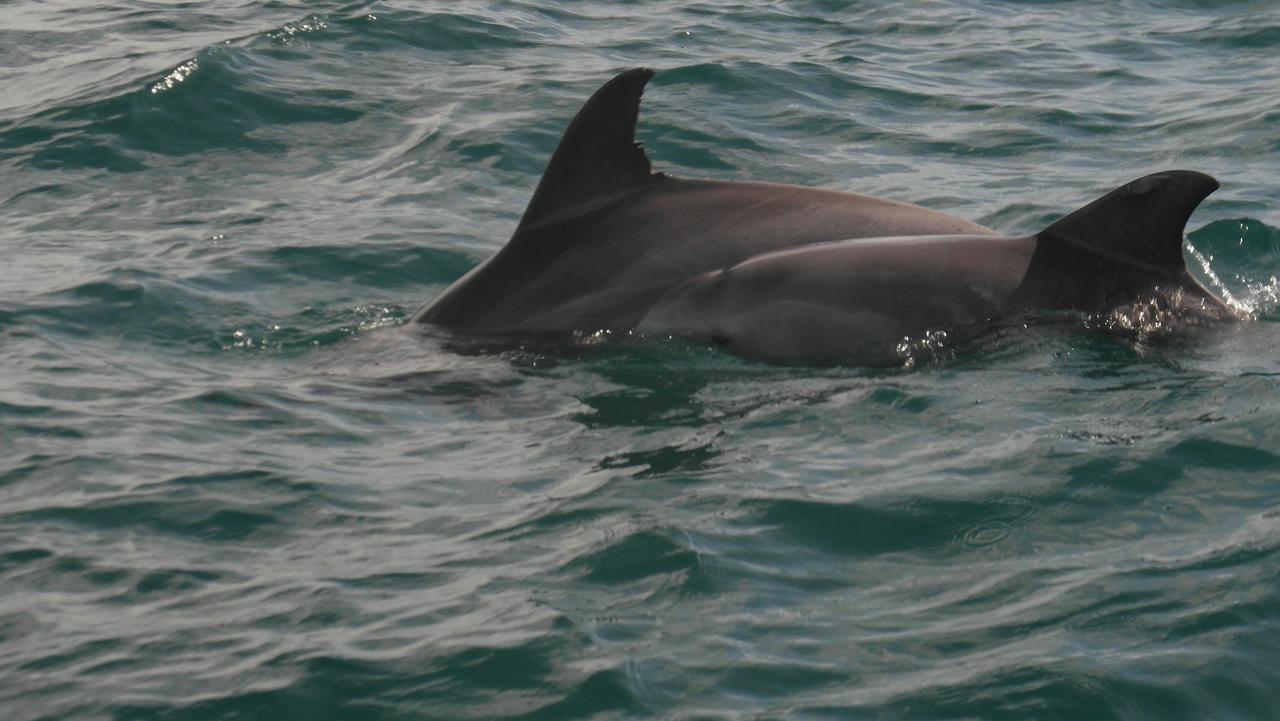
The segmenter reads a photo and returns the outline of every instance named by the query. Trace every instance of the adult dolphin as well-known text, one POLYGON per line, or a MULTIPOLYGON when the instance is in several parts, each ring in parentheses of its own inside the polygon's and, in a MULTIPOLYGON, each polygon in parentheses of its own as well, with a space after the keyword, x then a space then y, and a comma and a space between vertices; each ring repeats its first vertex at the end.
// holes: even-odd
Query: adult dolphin
POLYGON ((1219 186, 1211 176, 1192 171, 1166 171, 1134 180, 1029 237, 1006 237, 987 234, 934 235, 830 242, 762 254, 728 268, 698 275, 663 295, 638 326, 644 335, 672 335, 716 343, 738 354, 778 362, 902 363, 911 343, 946 333, 951 342, 963 341, 1006 319, 1050 310, 1105 313, 1137 304, 1165 321, 1192 322, 1230 318, 1232 311, 1188 273, 1182 252, 1184 226, 1195 207, 1219 186))
POLYGON ((465 275, 415 315, 414 320, 465 334, 528 335, 632 329, 660 296, 692 276, 733 265, 761 253, 819 242, 870 237, 935 234, 991 234, 988 228, 918 206, 860 195, 781 184, 676 179, 654 171, 634 136, 641 94, 654 72, 641 68, 623 72, 598 90, 569 124, 510 241, 497 253, 465 275))

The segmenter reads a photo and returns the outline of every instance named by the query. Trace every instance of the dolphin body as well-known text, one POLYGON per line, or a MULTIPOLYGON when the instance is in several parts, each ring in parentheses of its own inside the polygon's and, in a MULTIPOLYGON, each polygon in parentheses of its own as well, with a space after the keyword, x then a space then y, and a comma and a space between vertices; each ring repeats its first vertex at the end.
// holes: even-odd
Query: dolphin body
POLYGON ((631 330, 662 295, 693 276, 733 265, 762 253, 820 242, 884 236, 994 233, 989 229, 943 213, 891 200, 791 185, 678 179, 654 171, 634 137, 641 95, 653 71, 641 68, 623 72, 596 91, 568 126, 511 239, 500 251, 462 277, 414 316, 413 320, 466 335, 530 336, 631 330))
POLYGON ((779 362, 902 363, 914 344, 945 336, 948 342, 966 341, 1003 320, 1052 310, 1101 314, 1137 304, 1168 320, 1219 320, 1233 316, 1229 308, 1188 274, 1182 253, 1184 225, 1197 204, 1218 187, 1216 179, 1198 172, 1175 170, 1150 175, 1126 184, 1031 236, 1009 237, 986 234, 928 235, 820 243, 758 255, 728 268, 698 275, 663 295, 638 324, 644 335, 670 335, 713 342, 741 355, 779 362))
POLYGON ((1219 186, 1212 177, 1191 171, 1167 171, 1133 181, 1032 236, 1012 238, 940 212, 890 200, 790 185, 679 179, 656 173, 634 137, 642 91, 654 73, 641 68, 622 73, 596 91, 568 126, 511 239, 501 250, 462 277, 416 314, 412 320, 462 335, 524 338, 636 330, 645 335, 669 335, 713 342, 743 355, 784 362, 897 363, 900 342, 940 330, 960 341, 995 323, 1036 311, 1070 310, 1099 313, 1148 299, 1165 309, 1223 318, 1230 310, 1188 274, 1181 250, 1185 222, 1200 201, 1219 186))

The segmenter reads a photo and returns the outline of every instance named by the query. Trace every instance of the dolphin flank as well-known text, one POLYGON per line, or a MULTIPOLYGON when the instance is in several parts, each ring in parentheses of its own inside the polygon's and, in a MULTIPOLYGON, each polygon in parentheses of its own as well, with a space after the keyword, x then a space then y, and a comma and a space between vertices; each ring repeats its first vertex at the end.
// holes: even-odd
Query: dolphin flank
POLYGON ((1184 224, 1199 202, 1219 186, 1210 175, 1177 169, 1150 175, 1126 184, 1030 237, 961 234, 867 239, 816 244, 759 255, 734 266, 697 276, 668 292, 643 318, 638 329, 648 335, 672 335, 713 342, 739 354, 779 362, 844 362, 870 364, 902 362, 899 342, 940 331, 961 342, 1003 319, 1036 312, 1067 310, 1096 314, 1148 299, 1200 318, 1229 318, 1229 308, 1188 274, 1182 253, 1184 224))

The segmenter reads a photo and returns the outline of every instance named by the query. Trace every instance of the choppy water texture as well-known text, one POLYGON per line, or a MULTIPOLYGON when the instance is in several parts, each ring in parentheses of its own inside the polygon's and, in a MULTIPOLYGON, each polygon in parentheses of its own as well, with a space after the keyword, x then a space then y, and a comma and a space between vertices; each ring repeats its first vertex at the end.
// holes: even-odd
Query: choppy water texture
POLYGON ((1280 272, 1280 4, 1261 1, 758 3, 451 2, 447 3, 82 3, 11 0, 0 9, 0 609, 0 716, 6 719, 576 719, 580 718, 1005 719, 1272 719, 1280 705, 1280 348, 1275 276, 1280 272), (1072 323, 1012 332, 954 357, 901 370, 776 368, 682 342, 457 353, 403 326, 410 313, 506 240, 569 116, 604 79, 638 64, 656 67, 639 131, 659 169, 681 175, 793 182, 882 195, 941 209, 1011 233, 1031 232, 1134 176, 1174 166, 1206 170, 1224 185, 1192 218, 1187 251, 1193 267, 1256 318, 1171 345, 1091 334, 1072 323))

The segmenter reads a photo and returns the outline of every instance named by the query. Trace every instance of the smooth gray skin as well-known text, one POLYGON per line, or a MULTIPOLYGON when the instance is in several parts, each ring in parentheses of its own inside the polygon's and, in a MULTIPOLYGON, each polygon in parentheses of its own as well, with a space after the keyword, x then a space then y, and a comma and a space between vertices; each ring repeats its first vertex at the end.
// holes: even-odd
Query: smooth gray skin
POLYGON ((691 277, 738 263, 757 254, 813 243, 867 237, 933 234, 991 234, 989 229, 943 213, 891 200, 789 185, 678 179, 655 173, 634 139, 640 97, 653 72, 640 68, 622 73, 597 91, 569 125, 513 237, 503 249, 450 286, 413 318, 460 334, 525 336, 632 329, 660 296, 691 277))
POLYGON ((949 343, 960 341, 1003 315, 1031 264, 1037 240, 1033 237, 1010 238, 986 235, 946 235, 862 240, 819 244, 756 256, 731 268, 698 276, 667 293, 643 318, 637 329, 646 336, 676 336, 712 342, 741 355, 778 362, 843 362, 855 364, 902 363, 900 343, 923 340, 929 332, 946 331, 949 343))
POLYGON ((926 233, 991 233, 985 228, 919 207, 878 198, 785 185, 669 179, 620 202, 582 231, 566 231, 583 237, 573 248, 538 264, 538 273, 529 273, 529 260, 497 254, 460 279, 416 319, 476 334, 535 334, 632 328, 661 295, 692 276, 777 249, 839 239, 926 233))
POLYGON ((1230 310, 1187 272, 1181 250, 1185 222, 1198 203, 1218 186, 1214 178, 1191 171, 1167 171, 1135 180, 1066 217, 1034 236, 953 235, 866 239, 817 244, 758 255, 726 269, 696 276, 665 294, 644 317, 637 328, 644 335, 677 336, 716 343, 738 354, 778 362, 901 363, 901 343, 919 342, 932 333, 945 332, 949 343, 964 342, 1002 319, 1037 311, 1072 310, 1098 314, 1136 303, 1151 303, 1175 315, 1217 320, 1230 317, 1230 310))

